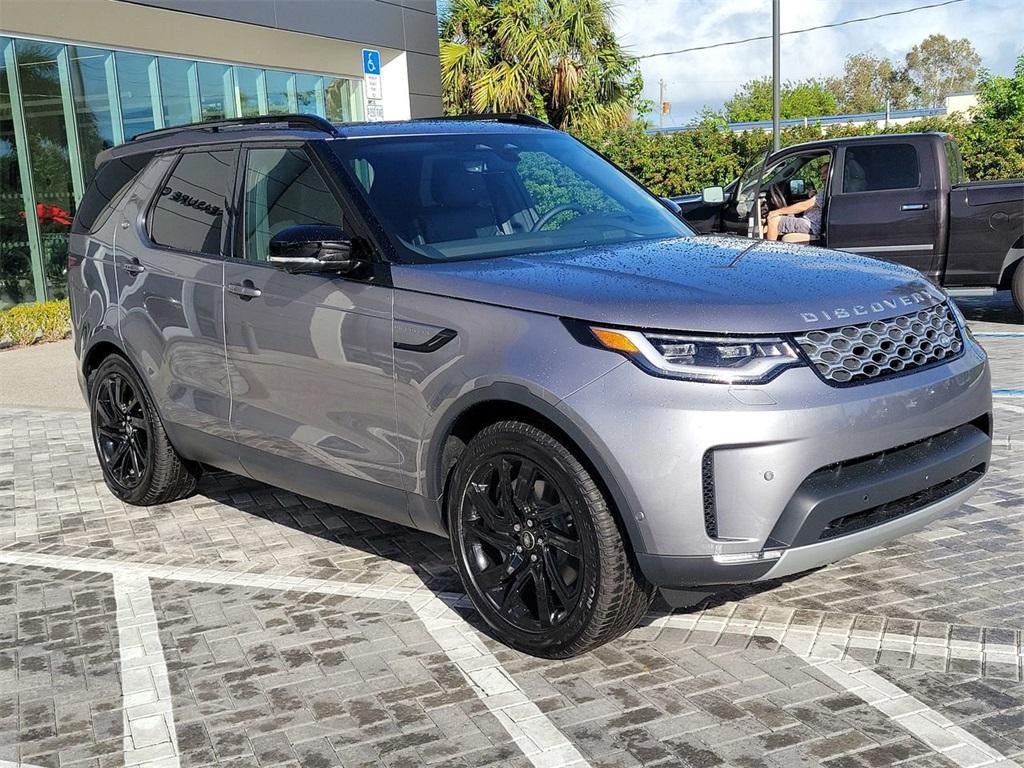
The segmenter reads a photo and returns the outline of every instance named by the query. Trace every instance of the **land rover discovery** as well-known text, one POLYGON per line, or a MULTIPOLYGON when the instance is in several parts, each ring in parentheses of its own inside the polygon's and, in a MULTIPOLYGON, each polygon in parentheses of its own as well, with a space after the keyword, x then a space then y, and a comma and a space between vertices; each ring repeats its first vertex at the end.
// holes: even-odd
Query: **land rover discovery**
POLYGON ((533 119, 513 115, 346 125, 295 115, 205 123, 150 132, 102 153, 73 225, 69 263, 74 339, 99 462, 111 493, 130 505, 163 504, 193 494, 203 467, 214 467, 450 539, 455 563, 474 605, 498 638, 525 652, 552 658, 580 654, 628 631, 648 609, 656 588, 678 603, 709 587, 780 579, 879 545, 958 507, 978 487, 990 459, 991 395, 987 359, 950 299, 915 270, 848 254, 728 236, 696 236, 666 203, 582 143, 533 119))

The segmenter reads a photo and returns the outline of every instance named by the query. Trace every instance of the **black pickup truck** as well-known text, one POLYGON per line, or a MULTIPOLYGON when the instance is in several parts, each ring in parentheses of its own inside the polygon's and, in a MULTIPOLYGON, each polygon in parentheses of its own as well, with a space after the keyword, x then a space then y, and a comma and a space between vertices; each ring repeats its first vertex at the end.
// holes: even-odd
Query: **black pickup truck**
POLYGON ((1011 288, 1016 305, 1024 312, 1024 180, 965 182, 960 151, 950 135, 938 133, 865 136, 819 141, 787 147, 756 162, 727 187, 708 187, 701 194, 671 197, 688 223, 700 233, 722 232, 763 238, 768 212, 808 198, 819 192, 821 166, 830 163, 821 235, 785 235, 783 240, 812 243, 912 266, 955 295, 984 295, 1011 288))

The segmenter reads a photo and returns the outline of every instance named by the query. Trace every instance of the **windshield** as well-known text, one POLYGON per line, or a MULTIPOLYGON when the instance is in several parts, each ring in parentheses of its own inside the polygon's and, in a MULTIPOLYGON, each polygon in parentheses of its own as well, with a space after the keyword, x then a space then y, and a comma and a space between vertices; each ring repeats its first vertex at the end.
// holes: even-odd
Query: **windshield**
POLYGON ((601 244, 670 238, 694 233, 654 197, 603 158, 569 136, 552 130, 501 134, 452 134, 336 140, 329 142, 397 248, 403 261, 420 262, 485 258, 601 244))

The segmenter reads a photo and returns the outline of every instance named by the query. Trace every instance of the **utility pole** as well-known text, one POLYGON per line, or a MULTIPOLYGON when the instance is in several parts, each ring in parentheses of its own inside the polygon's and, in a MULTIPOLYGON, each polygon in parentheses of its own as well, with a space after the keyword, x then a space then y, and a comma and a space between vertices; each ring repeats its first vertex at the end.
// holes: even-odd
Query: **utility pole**
POLYGON ((664 96, 665 82, 662 77, 659 81, 659 99, 658 103, 659 123, 659 130, 663 129, 664 115, 665 112, 664 107, 665 101, 664 96))
POLYGON ((773 60, 773 111, 772 116, 773 150, 778 151, 781 145, 780 132, 780 0, 773 0, 772 56, 773 60))

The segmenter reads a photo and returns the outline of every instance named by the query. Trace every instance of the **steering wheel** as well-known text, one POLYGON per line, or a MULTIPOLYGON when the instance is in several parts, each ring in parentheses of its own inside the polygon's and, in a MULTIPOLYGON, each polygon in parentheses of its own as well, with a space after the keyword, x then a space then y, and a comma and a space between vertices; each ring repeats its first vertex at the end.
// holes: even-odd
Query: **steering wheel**
POLYGON ((785 196, 779 184, 772 184, 769 189, 769 196, 772 210, 786 207, 787 203, 785 196))
POLYGON ((567 211, 573 210, 585 216, 587 212, 580 204, 573 202, 558 205, 541 215, 534 225, 531 227, 530 232, 535 232, 541 229, 558 215, 567 211))

